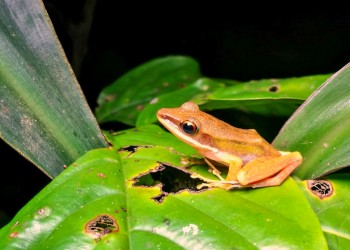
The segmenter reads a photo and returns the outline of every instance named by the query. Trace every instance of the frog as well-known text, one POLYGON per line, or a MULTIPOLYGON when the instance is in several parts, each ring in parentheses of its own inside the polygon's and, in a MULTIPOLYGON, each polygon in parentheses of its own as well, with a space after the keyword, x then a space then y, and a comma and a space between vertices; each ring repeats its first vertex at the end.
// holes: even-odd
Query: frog
POLYGON ((287 152, 278 150, 268 142, 254 129, 243 129, 235 127, 211 115, 200 110, 198 105, 193 102, 189 101, 184 103, 180 107, 172 108, 162 108, 157 111, 157 119, 163 126, 179 139, 191 146, 202 156, 212 172, 218 179, 212 180, 193 173, 193 178, 201 178, 207 187, 218 187, 226 189, 249 187, 256 188, 276 186, 281 185, 302 162, 303 159, 301 153, 297 151, 287 152), (228 172, 226 178, 222 177, 218 167, 228 167, 228 172))

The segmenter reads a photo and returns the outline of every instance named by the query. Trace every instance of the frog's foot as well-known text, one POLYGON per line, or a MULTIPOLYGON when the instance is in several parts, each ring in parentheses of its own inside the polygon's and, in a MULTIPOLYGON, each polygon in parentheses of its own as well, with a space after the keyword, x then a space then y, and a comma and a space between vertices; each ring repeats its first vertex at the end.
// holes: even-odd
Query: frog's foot
POLYGON ((225 190, 229 190, 238 188, 242 188, 243 186, 241 184, 231 183, 223 183, 219 181, 218 181, 214 183, 203 183, 198 185, 197 188, 197 189, 208 188, 220 188, 225 190))
POLYGON ((202 176, 196 173, 192 173, 194 174, 191 174, 191 178, 196 178, 200 179, 204 181, 205 182, 200 184, 196 187, 199 189, 205 188, 213 188, 215 187, 223 189, 228 190, 236 188, 240 188, 243 187, 239 182, 235 181, 228 181, 224 180, 221 176, 220 180, 213 180, 202 176))
MULTIPOLYGON (((225 179, 221 176, 221 172, 215 168, 216 169, 211 169, 211 171, 209 170, 213 174, 218 177, 220 181, 225 181, 225 179)), ((208 180, 210 180, 209 178, 208 180)))

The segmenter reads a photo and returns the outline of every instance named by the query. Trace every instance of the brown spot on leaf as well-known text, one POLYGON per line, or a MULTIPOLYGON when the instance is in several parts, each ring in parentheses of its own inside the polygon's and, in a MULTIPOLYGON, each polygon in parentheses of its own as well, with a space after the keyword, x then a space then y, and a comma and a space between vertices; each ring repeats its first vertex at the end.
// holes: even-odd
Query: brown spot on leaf
POLYGON ((117 232, 119 231, 119 227, 115 219, 115 218, 110 215, 106 214, 102 214, 104 215, 100 215, 93 219, 88 222, 85 226, 85 232, 90 235, 94 237, 96 239, 101 239, 104 235, 117 232))
POLYGON ((331 196, 333 193, 333 188, 331 182, 330 182, 326 180, 308 180, 307 182, 308 188, 314 195, 321 199, 331 196))
POLYGON ((10 234, 10 238, 14 238, 20 233, 16 232, 13 232, 10 234))
POLYGON ((37 214, 40 215, 44 215, 46 213, 46 209, 44 208, 42 208, 38 210, 37 214))
POLYGON ((116 94, 110 94, 105 96, 105 101, 108 102, 115 100, 117 96, 116 94))
POLYGON ((98 177, 102 178, 106 178, 105 174, 101 173, 96 174, 98 175, 98 177))
POLYGON ((270 92, 278 92, 280 89, 281 88, 277 85, 273 85, 269 87, 268 90, 270 92))
POLYGON ((45 208, 40 208, 40 209, 36 211, 35 218, 38 219, 42 219, 50 215, 51 213, 51 209, 47 207, 43 207, 45 208))
POLYGON ((150 104, 154 104, 158 102, 158 98, 153 98, 150 102, 150 104))
POLYGON ((178 87, 181 89, 187 86, 186 85, 185 83, 181 83, 177 85, 179 86, 178 87))

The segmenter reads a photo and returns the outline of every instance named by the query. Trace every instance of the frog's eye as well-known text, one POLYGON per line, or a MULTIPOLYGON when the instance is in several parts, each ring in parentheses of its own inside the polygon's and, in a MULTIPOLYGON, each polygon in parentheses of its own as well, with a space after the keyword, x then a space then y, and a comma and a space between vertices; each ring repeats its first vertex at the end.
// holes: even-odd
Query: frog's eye
POLYGON ((181 123, 181 127, 184 132, 191 135, 195 135, 198 131, 198 129, 197 125, 193 122, 186 120, 181 123))

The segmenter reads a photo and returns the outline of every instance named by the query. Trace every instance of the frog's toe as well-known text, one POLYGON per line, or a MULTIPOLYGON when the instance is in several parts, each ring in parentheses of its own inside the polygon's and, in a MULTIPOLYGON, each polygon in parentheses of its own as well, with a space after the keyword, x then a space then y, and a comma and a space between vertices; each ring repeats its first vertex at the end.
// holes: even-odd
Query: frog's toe
POLYGON ((243 187, 241 185, 237 183, 233 183, 221 182, 220 181, 218 182, 206 183, 202 183, 198 185, 197 184, 197 189, 208 188, 220 188, 226 190, 230 190, 243 187))

